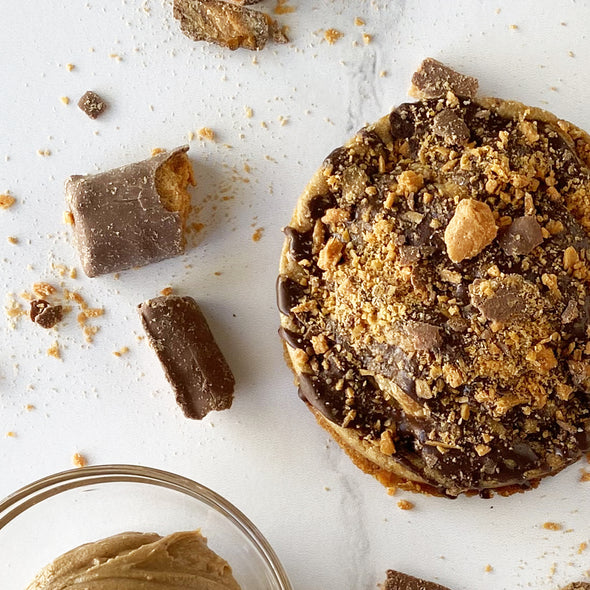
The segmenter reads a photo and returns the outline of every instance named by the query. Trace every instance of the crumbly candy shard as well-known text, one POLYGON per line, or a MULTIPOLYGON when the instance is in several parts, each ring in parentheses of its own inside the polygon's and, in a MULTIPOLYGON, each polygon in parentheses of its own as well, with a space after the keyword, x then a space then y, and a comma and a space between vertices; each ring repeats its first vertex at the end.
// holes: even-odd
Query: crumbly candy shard
POLYGON ((66 182, 66 200, 74 220, 73 230, 83 269, 89 277, 120 271, 154 262, 180 254, 184 251, 184 227, 190 206, 190 195, 187 190, 189 184, 195 184, 192 167, 186 154, 189 146, 184 146, 171 151, 162 151, 149 159, 95 175, 70 177, 66 182))
POLYGON ((218 0, 174 0, 174 16, 180 23, 181 31, 188 37, 195 41, 204 41, 217 44, 233 50, 240 48, 254 50, 263 49, 269 40, 279 43, 287 43, 288 39, 275 20, 265 13, 246 8, 240 5, 218 0))
POLYGON ((457 205, 455 212, 444 233, 444 239, 449 257, 453 262, 458 263, 465 259, 472 258, 478 254, 495 239, 497 232, 494 216, 489 206, 485 203, 468 198, 460 201, 457 205))
POLYGON ((449 588, 421 579, 393 570, 387 570, 387 579, 378 587, 382 590, 449 590, 449 588))
POLYGON ((53 327, 63 319, 63 307, 60 305, 52 305, 44 299, 35 299, 30 302, 31 307, 30 312, 30 319, 45 329, 49 329, 53 327))
POLYGON ((432 58, 426 58, 421 64, 412 77, 409 95, 415 98, 435 98, 444 96, 450 91, 459 96, 470 97, 472 98, 476 96, 478 89, 478 79, 461 74, 438 61, 432 58))
POLYGON ((139 311, 149 343, 155 351, 164 369, 167 378, 175 392, 177 401, 187 418, 202 419, 212 410, 223 410, 231 407, 235 382, 233 375, 213 336, 206 320, 194 298, 170 295, 155 298, 139 305, 139 311))
POLYGON ((78 106, 86 115, 92 119, 95 119, 102 115, 107 108, 107 104, 95 91, 88 91, 78 100, 78 106))

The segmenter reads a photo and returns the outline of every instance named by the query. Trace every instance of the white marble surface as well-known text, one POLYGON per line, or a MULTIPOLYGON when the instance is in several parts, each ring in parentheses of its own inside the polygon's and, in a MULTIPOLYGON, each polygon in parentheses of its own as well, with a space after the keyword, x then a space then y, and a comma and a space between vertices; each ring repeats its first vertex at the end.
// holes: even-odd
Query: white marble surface
MULTIPOLYGON (((0 15, 0 193, 10 191, 18 201, 10 210, 0 210, 0 296, 18 295, 40 280, 80 292, 91 306, 104 307, 105 315, 90 322, 100 328, 92 344, 86 344, 72 312, 57 331, 44 331, 23 318, 13 330, 5 314, 0 319, 0 496, 44 475, 71 467, 72 454, 79 451, 93 464, 119 462, 143 464, 170 470, 197 480, 229 498, 255 522, 276 549, 296 590, 374 589, 388 567, 436 580, 456 590, 551 589, 584 576, 590 565, 590 549, 579 553, 579 544, 590 541, 590 484, 579 483, 581 462, 527 494, 489 500, 460 498, 454 501, 401 493, 391 498, 379 484, 357 470, 319 427, 298 399, 278 341, 274 286, 282 234, 300 190, 325 156, 360 127, 405 99, 411 73, 424 56, 433 56, 480 79, 481 91, 543 107, 590 129, 590 85, 587 74, 590 10, 586 2, 496 1, 291 0, 296 10, 279 18, 289 26, 292 43, 255 54, 193 43, 180 34, 168 2, 3 0, 0 15), (59 277, 54 265, 79 266, 68 229, 63 223, 63 180, 70 174, 104 170, 145 157, 153 147, 176 147, 203 126, 214 129, 218 141, 190 141, 199 186, 193 191, 194 219, 206 227, 190 237, 186 255, 141 269, 95 279, 59 277), (194 295, 200 302, 239 382, 232 410, 195 422, 183 419, 151 350, 136 338, 142 332, 134 306, 170 284, 178 293, 194 295), (81 94, 92 87, 112 105, 103 118, 91 122, 74 105, 81 94), (345 34, 334 46, 323 41, 323 30, 334 26, 345 34), (45 354, 56 339, 62 350, 61 361, 45 354), (402 497, 415 503, 413 511, 401 511, 396 504, 402 497), (541 528, 546 520, 561 523, 559 532, 541 528), (130 351, 119 359, 112 353, 125 345, 130 351), (260 242, 251 239, 258 227, 264 228, 260 242), (362 33, 373 35, 371 44, 363 44, 362 33), (357 15, 367 24, 354 26, 357 15)), ((267 0, 260 6, 272 11, 275 1, 267 0)))

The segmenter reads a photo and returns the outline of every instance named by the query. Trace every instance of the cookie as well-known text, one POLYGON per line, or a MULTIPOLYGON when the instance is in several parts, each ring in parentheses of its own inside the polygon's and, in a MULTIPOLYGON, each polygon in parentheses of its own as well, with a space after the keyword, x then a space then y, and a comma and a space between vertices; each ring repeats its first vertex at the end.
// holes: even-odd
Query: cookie
POLYGON ((302 398, 319 421, 360 467, 386 485, 453 497, 463 493, 489 496, 492 489, 504 495, 536 486, 541 478, 558 472, 590 449, 590 343, 588 325, 590 313, 590 237, 590 138, 585 132, 545 111, 509 101, 473 96, 476 85, 460 78, 469 95, 461 95, 450 76, 442 84, 415 75, 413 93, 420 95, 421 78, 429 92, 416 102, 402 104, 329 155, 301 195, 285 235, 277 287, 281 337, 302 398))

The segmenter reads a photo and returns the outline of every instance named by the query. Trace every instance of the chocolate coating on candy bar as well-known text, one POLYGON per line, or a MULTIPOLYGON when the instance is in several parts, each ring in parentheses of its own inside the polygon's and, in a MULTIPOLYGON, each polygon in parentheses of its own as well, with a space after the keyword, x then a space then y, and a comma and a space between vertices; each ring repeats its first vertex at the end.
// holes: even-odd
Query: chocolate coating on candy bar
POLYGON ((187 418, 201 419, 211 411, 228 409, 232 404, 235 379, 212 334, 206 320, 195 300, 190 297, 171 296, 159 297, 145 302, 139 305, 142 323, 150 342, 164 368, 166 376, 175 391, 177 401, 187 418))
POLYGON ((569 584, 565 587, 560 590, 590 590, 590 583, 584 582, 575 582, 569 584))
POLYGON ((158 190, 156 180, 159 169, 176 158, 184 158, 191 174, 190 164, 185 154, 188 150, 188 145, 171 151, 163 151, 149 159, 95 175, 70 177, 66 182, 66 200, 74 219, 73 228, 83 270, 90 277, 124 270, 179 255, 184 251, 184 221, 182 211, 166 209, 158 190))
POLYGON ((387 570, 387 578, 384 583, 380 585, 380 590, 449 590, 449 588, 393 570, 387 570))

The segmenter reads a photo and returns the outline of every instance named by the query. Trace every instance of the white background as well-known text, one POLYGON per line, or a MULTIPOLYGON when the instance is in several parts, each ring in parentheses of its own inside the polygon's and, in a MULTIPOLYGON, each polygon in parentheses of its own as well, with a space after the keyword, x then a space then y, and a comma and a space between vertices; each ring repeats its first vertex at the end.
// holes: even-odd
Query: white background
MULTIPOLYGON (((374 589, 389 567, 431 579, 456 590, 551 589, 583 577, 590 566, 590 549, 577 553, 581 542, 590 542, 590 483, 579 482, 584 460, 534 490, 508 498, 447 500, 399 493, 391 498, 379 484, 357 470, 315 422, 298 397, 282 357, 274 292, 282 235, 299 193, 325 156, 367 122, 373 121, 404 100, 412 71, 428 55, 479 78, 481 92, 544 107, 581 126, 590 129, 589 3, 564 1, 497 1, 291 0, 297 11, 279 17, 290 29, 291 44, 268 46, 263 52, 235 51, 191 42, 180 33, 169 2, 21 0, 0 1, 0 193, 9 191, 18 201, 10 210, 0 210, 0 298, 16 297, 40 280, 81 293, 91 306, 104 307, 105 314, 89 323, 101 327, 92 344, 85 343, 73 310, 57 330, 44 331, 24 317, 13 328, 4 313, 0 319, 0 497, 44 475, 72 467, 72 455, 79 451, 91 464, 125 462, 162 468, 193 478, 227 497, 252 519, 273 545, 297 590, 374 589), (68 226, 63 225, 63 180, 71 174, 96 172, 148 157, 151 148, 180 146, 203 126, 215 130, 216 142, 192 139, 190 154, 198 179, 191 222, 205 224, 201 232, 191 234, 186 255, 115 276, 86 279, 80 269, 68 226), (198 422, 183 418, 153 353, 142 340, 136 305, 168 286, 199 301, 238 381, 233 408, 198 422), (99 92, 110 104, 107 114, 93 122, 74 104, 88 88, 99 92), (59 264, 78 267, 78 279, 61 278, 54 267, 59 264), (334 46, 325 42, 323 30, 334 27, 345 34, 334 46), (61 347, 61 361, 45 354, 56 339, 61 347), (402 497, 416 504, 412 511, 401 511, 396 504, 402 497), (542 528, 547 520, 562 524, 559 532, 542 528), (125 345, 130 351, 120 358, 112 354, 125 345), (256 228, 264 228, 259 242, 251 240, 256 228), (355 27, 354 17, 361 17, 367 24, 355 27), (365 46, 362 33, 374 36, 365 46)), ((276 2, 265 0, 259 7, 272 12, 276 2)))

